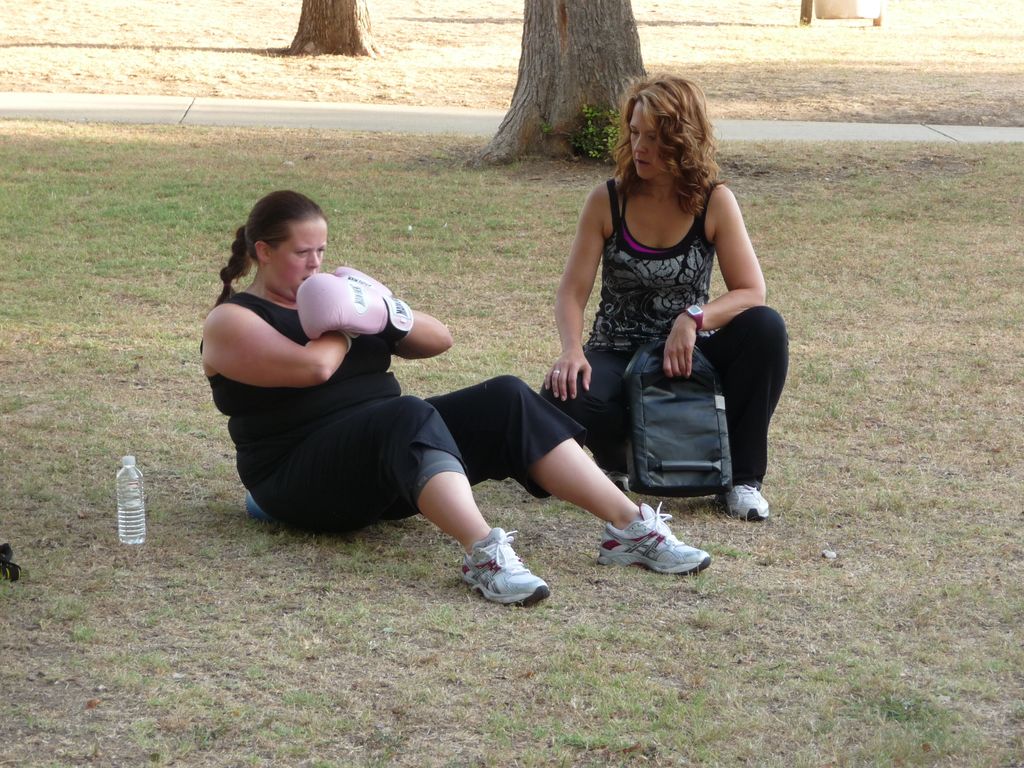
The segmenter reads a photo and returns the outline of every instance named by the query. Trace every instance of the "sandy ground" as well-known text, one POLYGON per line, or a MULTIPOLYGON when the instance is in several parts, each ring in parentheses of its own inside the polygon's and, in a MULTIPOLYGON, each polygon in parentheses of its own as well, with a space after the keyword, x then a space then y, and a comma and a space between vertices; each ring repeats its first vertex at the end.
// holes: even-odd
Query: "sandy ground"
MULTIPOLYGON (((143 0, 0 0, 0 91, 96 92, 506 108, 515 86, 522 31, 523 0, 496 0, 486 3, 449 0, 369 0, 375 40, 383 53, 378 58, 281 57, 296 31, 302 0, 143 0)), ((1019 0, 995 0, 982 4, 960 0, 890 0, 886 26, 877 29, 868 21, 816 21, 809 27, 798 26, 800 0, 725 0, 705 5, 661 0, 633 0, 647 70, 685 73, 704 85, 714 117, 1001 125, 1024 125, 1024 26, 1018 22, 1019 0)))

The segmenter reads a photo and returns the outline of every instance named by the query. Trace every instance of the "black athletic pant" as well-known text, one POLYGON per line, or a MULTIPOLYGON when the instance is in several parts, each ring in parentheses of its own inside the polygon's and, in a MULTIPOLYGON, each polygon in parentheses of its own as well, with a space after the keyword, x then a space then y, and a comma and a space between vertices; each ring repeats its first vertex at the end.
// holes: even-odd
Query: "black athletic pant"
POLYGON ((417 514, 416 496, 423 469, 424 455, 436 450, 448 453, 460 461, 471 485, 490 479, 515 479, 537 498, 549 495, 528 477, 528 468, 566 439, 582 439, 583 428, 544 401, 526 384, 513 376, 501 376, 452 393, 424 399, 410 396, 392 397, 366 403, 339 414, 298 443, 270 476, 249 489, 260 508, 276 520, 307 529, 333 531, 357 529, 383 519, 399 519, 417 514))
MULTIPOLYGON (((767 439, 769 424, 784 387, 788 369, 788 338, 783 318, 769 306, 748 309, 710 336, 698 336, 697 345, 719 374, 725 398, 734 483, 760 486, 767 468, 767 439)), ((555 400, 550 390, 544 390, 542 396, 587 429, 586 444, 601 467, 609 471, 626 472, 627 415, 622 377, 633 353, 589 351, 585 354, 593 369, 589 391, 584 392, 579 381, 577 398, 563 402, 555 400)))

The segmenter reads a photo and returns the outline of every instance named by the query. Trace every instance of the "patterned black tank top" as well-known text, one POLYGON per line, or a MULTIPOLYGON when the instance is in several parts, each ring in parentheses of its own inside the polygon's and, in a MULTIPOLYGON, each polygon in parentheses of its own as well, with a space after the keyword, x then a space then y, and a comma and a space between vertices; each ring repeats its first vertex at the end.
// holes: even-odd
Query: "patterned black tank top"
POLYGON ((715 247, 705 236, 706 205, 682 240, 673 247, 657 251, 640 246, 629 236, 625 223, 625 199, 620 213, 615 180, 607 181, 613 222, 613 232, 605 242, 602 257, 602 284, 599 305, 590 337, 585 345, 586 350, 633 351, 646 342, 667 337, 676 318, 690 305, 708 302, 715 247))

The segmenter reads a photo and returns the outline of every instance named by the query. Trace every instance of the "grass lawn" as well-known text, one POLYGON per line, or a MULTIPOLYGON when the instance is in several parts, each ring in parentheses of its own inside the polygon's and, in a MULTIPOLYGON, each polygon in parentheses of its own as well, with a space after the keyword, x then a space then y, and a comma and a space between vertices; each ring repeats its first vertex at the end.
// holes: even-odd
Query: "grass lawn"
POLYGON ((419 518, 339 537, 312 536, 247 521, 224 418, 214 410, 197 355, 201 323, 219 290, 218 272, 252 202, 271 188, 298 188, 320 201, 332 219, 328 266, 349 263, 380 277, 412 304, 449 322, 457 345, 441 359, 395 363, 407 392, 428 395, 510 372, 536 386, 558 347, 550 306, 581 203, 609 169, 584 163, 528 162, 502 169, 470 168, 475 141, 324 132, 0 123, 0 225, 4 234, 0 313, 0 542, 11 541, 24 574, 18 583, 0 582, 0 766, 494 766, 687 765, 830 766, 922 765, 1019 766, 1024 758, 1024 545, 1021 507, 1024 326, 1024 146, 727 144, 721 154, 767 276, 770 303, 787 319, 791 336, 791 374, 773 425, 767 494, 774 516, 763 526, 730 521, 708 500, 668 500, 676 533, 714 554, 712 568, 693 579, 597 567, 598 521, 557 501, 535 501, 513 484, 482 485, 478 498, 491 524, 520 531, 517 549, 552 588, 552 598, 531 609, 505 609, 470 594, 458 579, 459 548, 419 518), (112 483, 120 455, 131 452, 147 475, 150 532, 142 548, 117 544, 112 483))

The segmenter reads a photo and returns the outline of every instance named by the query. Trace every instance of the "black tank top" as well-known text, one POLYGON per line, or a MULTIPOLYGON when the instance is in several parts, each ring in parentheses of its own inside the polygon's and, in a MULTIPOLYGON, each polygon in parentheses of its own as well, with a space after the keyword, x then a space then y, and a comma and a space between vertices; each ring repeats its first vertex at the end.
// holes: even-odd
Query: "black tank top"
POLYGON ((625 199, 621 211, 615 181, 607 182, 613 222, 613 232, 605 242, 602 257, 602 283, 600 301, 590 337, 584 347, 589 350, 633 351, 646 342, 667 337, 676 318, 690 305, 707 303, 716 248, 705 236, 705 216, 707 204, 678 245, 665 249, 647 249, 635 242, 627 232, 624 219, 625 199))
MULTIPOLYGON (((392 350, 390 343, 377 336, 359 336, 354 341, 343 362, 328 381, 312 387, 262 387, 245 384, 219 374, 209 377, 215 407, 229 417, 228 429, 237 450, 240 476, 251 478, 271 469, 275 462, 308 434, 353 407, 371 400, 400 396, 401 390, 398 381, 389 370, 392 350)), ((300 325, 297 310, 286 308, 248 293, 237 293, 227 300, 252 311, 289 339, 304 346, 309 340, 300 325)))

